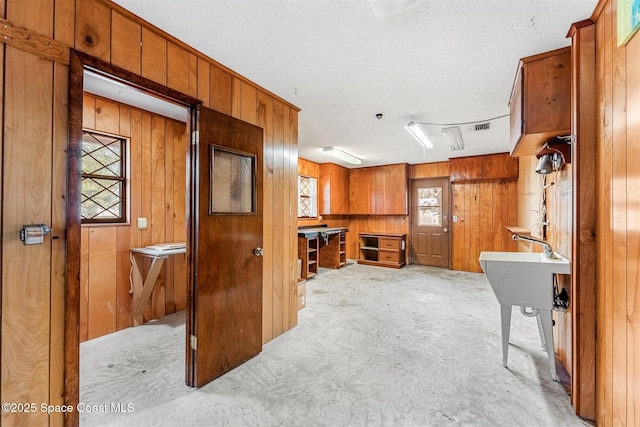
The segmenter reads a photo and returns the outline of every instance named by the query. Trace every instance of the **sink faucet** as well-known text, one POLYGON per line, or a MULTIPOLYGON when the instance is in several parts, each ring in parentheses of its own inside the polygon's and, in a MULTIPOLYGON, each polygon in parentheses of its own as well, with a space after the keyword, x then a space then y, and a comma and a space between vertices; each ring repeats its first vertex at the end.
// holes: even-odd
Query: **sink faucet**
POLYGON ((554 254, 553 250, 550 244, 542 240, 534 238, 529 236, 525 236, 515 233, 511 236, 513 240, 523 240, 539 244, 543 247, 545 256, 551 259, 555 259, 556 258, 554 254))

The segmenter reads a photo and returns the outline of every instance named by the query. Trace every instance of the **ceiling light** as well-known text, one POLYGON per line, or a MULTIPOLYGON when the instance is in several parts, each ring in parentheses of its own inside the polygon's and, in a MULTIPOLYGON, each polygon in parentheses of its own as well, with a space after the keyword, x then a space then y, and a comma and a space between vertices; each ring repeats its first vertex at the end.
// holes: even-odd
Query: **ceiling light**
POLYGON ((337 158, 352 164, 362 164, 362 160, 356 157, 337 148, 330 146, 328 147, 324 147, 323 150, 324 152, 333 156, 337 158))
POLYGON ((418 124, 411 120, 405 127, 411 133, 413 137, 417 140, 426 148, 433 148, 433 145, 426 135, 419 126, 418 124))
POLYGON ((464 144, 460 130, 461 129, 457 126, 450 127, 444 128, 443 127, 442 132, 450 147, 450 151, 456 151, 464 149, 464 144))

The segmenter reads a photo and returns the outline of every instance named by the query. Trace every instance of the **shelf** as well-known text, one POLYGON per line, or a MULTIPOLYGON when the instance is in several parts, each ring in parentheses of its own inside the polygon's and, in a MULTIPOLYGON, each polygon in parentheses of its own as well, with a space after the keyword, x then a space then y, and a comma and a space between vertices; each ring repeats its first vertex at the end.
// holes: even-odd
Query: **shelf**
POLYGON ((361 233, 359 236, 359 257, 358 264, 384 266, 382 267, 402 268, 406 263, 406 234, 372 233, 361 233))
POLYGON ((361 246, 360 248, 361 250, 365 250, 378 251, 378 248, 376 247, 365 246, 361 246))

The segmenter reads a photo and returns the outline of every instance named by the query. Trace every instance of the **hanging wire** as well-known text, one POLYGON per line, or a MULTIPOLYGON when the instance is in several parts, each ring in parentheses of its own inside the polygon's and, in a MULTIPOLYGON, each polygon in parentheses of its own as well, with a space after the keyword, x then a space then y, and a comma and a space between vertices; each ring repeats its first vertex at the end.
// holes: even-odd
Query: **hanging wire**
POLYGON ((414 122, 421 125, 446 126, 467 125, 472 124, 486 122, 510 116, 510 114, 506 114, 498 116, 487 119, 466 122, 448 123, 425 122, 416 122, 418 121, 414 122))

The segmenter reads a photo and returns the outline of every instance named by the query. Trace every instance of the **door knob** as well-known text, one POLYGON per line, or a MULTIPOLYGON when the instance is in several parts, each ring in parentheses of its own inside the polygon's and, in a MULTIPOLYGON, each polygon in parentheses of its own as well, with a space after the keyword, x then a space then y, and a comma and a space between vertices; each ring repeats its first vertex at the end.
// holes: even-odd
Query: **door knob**
POLYGON ((448 228, 445 227, 443 230, 444 233, 448 233, 448 228))
POLYGON ((265 252, 266 251, 262 248, 259 247, 254 250, 254 254, 257 256, 263 256, 265 252))

